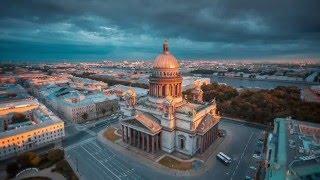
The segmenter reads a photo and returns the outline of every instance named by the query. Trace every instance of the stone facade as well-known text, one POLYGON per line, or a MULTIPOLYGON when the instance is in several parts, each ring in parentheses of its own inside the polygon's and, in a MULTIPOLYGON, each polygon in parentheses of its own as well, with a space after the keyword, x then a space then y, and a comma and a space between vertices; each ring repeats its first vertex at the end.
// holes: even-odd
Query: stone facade
POLYGON ((150 152, 154 152, 160 149, 169 153, 177 151, 187 155, 192 156, 197 153, 205 151, 214 141, 217 137, 218 125, 220 118, 217 113, 215 100, 210 103, 203 103, 202 98, 203 94, 200 87, 196 89, 195 97, 196 103, 188 102, 182 98, 182 78, 180 72, 180 67, 179 63, 176 59, 169 51, 168 43, 166 40, 163 45, 163 52, 155 60, 152 73, 150 79, 149 93, 148 97, 137 100, 130 96, 128 104, 134 112, 133 116, 121 122, 124 142, 150 152), (147 146, 141 144, 142 140, 147 140, 147 146), (144 139, 145 135, 150 140, 144 139))

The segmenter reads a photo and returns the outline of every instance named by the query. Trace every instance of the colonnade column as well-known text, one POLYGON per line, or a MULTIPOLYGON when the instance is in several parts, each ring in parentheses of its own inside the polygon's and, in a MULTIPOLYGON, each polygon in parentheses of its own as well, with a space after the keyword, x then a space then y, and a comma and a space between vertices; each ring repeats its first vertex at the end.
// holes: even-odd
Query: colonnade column
POLYGON ((151 144, 152 148, 152 153, 154 153, 155 148, 154 143, 155 145, 154 141, 155 143, 154 138, 154 136, 152 136, 152 143, 151 141, 152 145, 151 144))
POLYGON ((162 91, 163 85, 159 85, 159 96, 162 96, 162 91))
POLYGON ((169 85, 165 85, 165 96, 169 95, 169 85))
POLYGON ((125 126, 121 125, 122 137, 122 141, 125 142, 124 131, 124 127, 125 126))
POLYGON ((152 84, 149 84, 149 95, 152 95, 152 84))
POLYGON ((132 132, 131 128, 128 129, 129 133, 129 143, 131 146, 132 142, 132 134, 131 130, 132 132))
POLYGON ((137 147, 140 148, 140 136, 141 132, 139 131, 137 131, 137 139, 138 137, 137 143, 137 147))
POLYGON ((200 153, 204 152, 203 151, 203 137, 201 135, 200 140, 200 153))
POLYGON ((147 133, 147 151, 148 153, 150 149, 149 148, 149 143, 150 145, 149 141, 150 143, 149 139, 149 135, 147 133))
POLYGON ((160 150, 159 149, 159 134, 157 134, 156 137, 156 151, 160 150))
POLYGON ((128 132, 128 127, 125 127, 125 131, 126 137, 125 142, 128 143, 128 137, 129 139, 128 132))
POLYGON ((142 150, 146 149, 145 148, 145 135, 146 134, 142 133, 142 150))
POLYGON ((147 152, 151 152, 154 153, 158 151, 161 147, 161 134, 159 133, 155 135, 150 135, 143 132, 138 131, 129 127, 122 125, 121 124, 122 132, 122 138, 123 142, 141 149, 147 152))

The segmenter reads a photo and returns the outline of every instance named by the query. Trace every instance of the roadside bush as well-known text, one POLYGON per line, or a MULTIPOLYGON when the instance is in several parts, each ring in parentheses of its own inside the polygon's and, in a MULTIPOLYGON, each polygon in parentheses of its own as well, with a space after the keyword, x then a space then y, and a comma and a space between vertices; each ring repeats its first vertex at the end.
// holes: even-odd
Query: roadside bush
POLYGON ((40 165, 41 159, 39 156, 35 156, 34 158, 30 159, 30 166, 34 167, 38 167, 39 163, 40 165))
POLYGON ((6 172, 7 172, 9 178, 11 178, 15 176, 19 171, 19 167, 18 163, 14 162, 12 163, 7 164, 6 168, 6 172))
POLYGON ((48 155, 47 157, 49 161, 57 162, 58 161, 62 160, 64 157, 64 151, 60 149, 51 149, 53 150, 49 150, 48 155))
POLYGON ((17 161, 21 166, 21 168, 35 167, 38 166, 41 161, 41 159, 36 153, 32 152, 27 152, 22 154, 17 157, 17 161))

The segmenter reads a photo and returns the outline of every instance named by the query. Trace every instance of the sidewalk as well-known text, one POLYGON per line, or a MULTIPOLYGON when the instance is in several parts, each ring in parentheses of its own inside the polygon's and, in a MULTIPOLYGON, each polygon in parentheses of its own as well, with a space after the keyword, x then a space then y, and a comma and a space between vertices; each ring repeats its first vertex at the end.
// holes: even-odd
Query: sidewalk
POLYGON ((216 142, 211 145, 204 154, 198 155, 189 159, 182 159, 176 156, 174 156, 175 152, 170 154, 163 151, 160 151, 155 154, 148 153, 136 148, 123 143, 121 139, 118 140, 114 143, 104 138, 103 134, 105 130, 101 130, 97 136, 97 140, 101 143, 107 146, 120 153, 124 156, 127 156, 135 161, 143 163, 148 166, 153 168, 153 169, 161 172, 167 174, 175 176, 193 176, 205 173, 210 166, 206 166, 211 159, 215 157, 215 152, 217 148, 223 140, 223 138, 219 138, 216 142), (180 161, 185 162, 195 161, 202 162, 200 169, 194 169, 183 171, 169 168, 158 163, 159 160, 166 156, 168 156, 180 161))
POLYGON ((199 174, 194 171, 195 170, 185 171, 181 171, 168 168, 157 163, 157 160, 163 155, 169 155, 162 151, 154 155, 150 154, 151 153, 144 152, 128 145, 124 145, 120 143, 121 139, 113 143, 109 141, 103 137, 104 130, 103 130, 99 132, 97 136, 97 140, 104 145, 110 147, 121 154, 121 156, 125 156, 134 160, 135 161, 142 163, 152 168, 156 171, 158 171, 162 173, 171 175, 176 176, 187 176, 199 174))

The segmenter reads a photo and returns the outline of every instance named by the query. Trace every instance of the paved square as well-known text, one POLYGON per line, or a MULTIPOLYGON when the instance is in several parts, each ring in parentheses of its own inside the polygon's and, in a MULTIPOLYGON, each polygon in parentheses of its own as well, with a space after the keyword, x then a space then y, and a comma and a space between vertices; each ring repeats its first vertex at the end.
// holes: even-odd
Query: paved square
POLYGON ((257 171, 259 159, 253 156, 256 151, 261 151, 261 141, 259 145, 259 139, 263 137, 264 130, 258 128, 254 126, 248 126, 247 124, 224 119, 220 123, 219 128, 226 130, 227 134, 222 142, 214 151, 211 158, 208 161, 206 165, 208 167, 205 173, 197 176, 179 176, 169 175, 164 172, 159 171, 150 164, 141 162, 131 155, 126 154, 122 154, 116 151, 110 149, 110 147, 100 144, 95 137, 86 131, 94 131, 101 128, 100 125, 109 126, 109 123, 106 124, 102 123, 101 124, 83 131, 82 134, 78 134, 70 139, 75 140, 75 136, 80 140, 65 148, 66 152, 74 167, 78 166, 78 170, 81 176, 80 179, 96 179, 157 179, 166 180, 179 178, 186 179, 211 179, 215 178, 222 179, 245 179, 245 177, 253 174, 257 171), (233 162, 227 167, 223 163, 216 159, 216 154, 221 151, 233 158, 233 162))
POLYGON ((85 143, 79 145, 67 150, 67 154, 74 164, 75 167, 78 167, 78 172, 79 170, 81 176, 80 179, 92 179, 96 180, 111 179, 142 179, 138 174, 123 161, 116 157, 114 153, 108 150, 104 147, 98 144, 95 138, 90 141, 85 141, 85 143))

